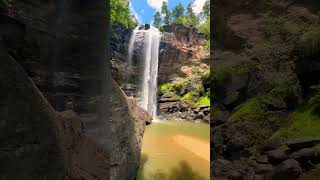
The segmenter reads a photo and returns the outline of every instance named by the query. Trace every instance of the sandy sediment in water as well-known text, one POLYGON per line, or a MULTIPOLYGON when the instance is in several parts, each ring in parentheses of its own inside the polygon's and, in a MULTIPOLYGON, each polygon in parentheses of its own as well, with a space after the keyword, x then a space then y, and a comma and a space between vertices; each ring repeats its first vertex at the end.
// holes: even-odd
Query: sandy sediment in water
POLYGON ((209 162, 210 160, 210 143, 203 141, 199 139, 183 135, 176 135, 171 138, 175 141, 174 142, 178 144, 189 151, 201 158, 209 162))

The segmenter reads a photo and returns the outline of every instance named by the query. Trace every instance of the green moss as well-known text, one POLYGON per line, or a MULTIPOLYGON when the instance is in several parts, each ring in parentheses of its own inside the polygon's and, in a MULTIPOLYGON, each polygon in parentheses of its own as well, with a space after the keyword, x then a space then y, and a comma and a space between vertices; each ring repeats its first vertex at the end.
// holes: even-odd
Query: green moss
POLYGON ((256 97, 258 98, 253 98, 242 104, 236 108, 229 118, 228 123, 235 127, 237 129, 243 134, 247 136, 248 141, 251 145, 260 144, 262 143, 270 137, 279 125, 279 119, 275 116, 268 110, 268 105, 271 103, 269 97, 256 97))
POLYGON ((162 91, 174 91, 175 90, 173 84, 171 83, 167 83, 159 86, 161 87, 159 89, 162 91))
POLYGON ((224 82, 225 80, 230 79, 233 77, 240 76, 238 75, 244 74, 248 72, 252 66, 252 64, 248 62, 241 62, 237 64, 222 64, 215 67, 213 74, 214 74, 215 82, 216 84, 220 84, 224 82))
POLYGON ((181 78, 173 82, 164 84, 162 85, 160 85, 159 89, 162 91, 171 91, 176 93, 177 94, 179 93, 181 88, 183 87, 187 88, 186 87, 189 83, 190 81, 187 79, 181 78))
POLYGON ((196 97, 194 93, 195 92, 189 92, 183 96, 182 101, 186 102, 187 103, 192 106, 194 106, 196 102, 196 97))
POLYGON ((264 118, 266 110, 266 104, 270 103, 269 102, 269 99, 265 97, 260 97, 262 98, 255 98, 251 99, 239 106, 237 110, 231 115, 230 120, 233 121, 258 121, 264 118))
POLYGON ((181 98, 173 92, 169 91, 165 92, 163 95, 164 97, 168 97, 174 100, 178 100, 181 98))
POLYGON ((200 97, 196 103, 195 106, 199 107, 202 106, 210 106, 210 98, 207 96, 202 96, 204 97, 200 97))
POLYGON ((311 111, 299 112, 297 111, 292 113, 289 117, 289 125, 278 130, 271 138, 272 139, 281 139, 300 138, 309 138, 320 137, 320 119, 317 115, 313 115, 311 111))

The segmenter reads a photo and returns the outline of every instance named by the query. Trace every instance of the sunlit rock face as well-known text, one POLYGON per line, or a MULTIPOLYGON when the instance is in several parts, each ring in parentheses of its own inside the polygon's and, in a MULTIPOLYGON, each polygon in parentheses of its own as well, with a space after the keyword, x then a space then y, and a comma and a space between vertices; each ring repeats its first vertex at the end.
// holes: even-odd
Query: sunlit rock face
POLYGON ((205 39, 205 37, 199 33, 197 29, 193 27, 187 27, 179 25, 171 25, 169 26, 165 26, 164 29, 162 40, 160 44, 159 65, 158 82, 161 84, 169 81, 173 77, 177 76, 177 73, 183 74, 179 69, 184 65, 190 63, 190 58, 197 58, 201 57, 201 54, 203 49, 202 44, 205 39))

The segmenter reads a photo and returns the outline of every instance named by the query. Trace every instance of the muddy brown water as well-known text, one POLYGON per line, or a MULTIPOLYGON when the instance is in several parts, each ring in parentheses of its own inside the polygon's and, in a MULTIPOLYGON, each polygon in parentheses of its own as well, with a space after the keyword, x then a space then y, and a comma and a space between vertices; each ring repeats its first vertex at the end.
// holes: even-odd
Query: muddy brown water
POLYGON ((191 122, 181 121, 165 121, 157 120, 147 127, 144 136, 142 148, 142 153, 137 180, 210 180, 210 128, 208 124, 196 124, 191 122))

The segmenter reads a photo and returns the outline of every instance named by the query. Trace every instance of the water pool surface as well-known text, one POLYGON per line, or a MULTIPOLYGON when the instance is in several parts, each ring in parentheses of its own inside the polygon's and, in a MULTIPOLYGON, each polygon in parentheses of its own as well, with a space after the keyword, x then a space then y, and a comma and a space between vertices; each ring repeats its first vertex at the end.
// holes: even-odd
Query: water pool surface
POLYGON ((154 122, 146 127, 146 129, 143 140, 141 160, 137 180, 210 180, 210 126, 207 124, 196 124, 191 122, 181 121, 163 121, 159 120, 154 122))

